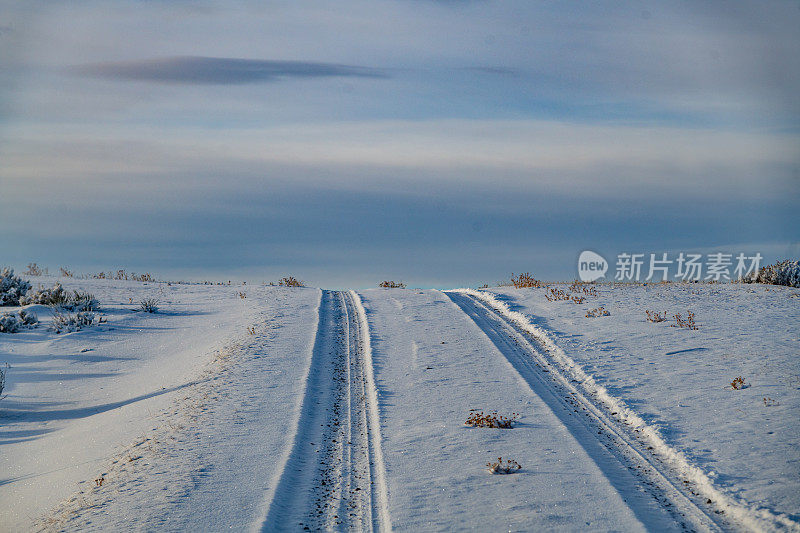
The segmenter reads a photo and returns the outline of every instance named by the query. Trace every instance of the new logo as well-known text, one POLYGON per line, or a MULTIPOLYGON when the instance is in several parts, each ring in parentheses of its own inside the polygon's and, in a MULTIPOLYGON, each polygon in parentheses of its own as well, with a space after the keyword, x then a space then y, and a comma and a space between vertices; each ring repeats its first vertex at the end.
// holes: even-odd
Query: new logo
POLYGON ((608 269, 608 262, 601 256, 594 252, 586 250, 581 253, 578 260, 578 271, 579 279, 584 282, 591 282, 603 278, 608 269))

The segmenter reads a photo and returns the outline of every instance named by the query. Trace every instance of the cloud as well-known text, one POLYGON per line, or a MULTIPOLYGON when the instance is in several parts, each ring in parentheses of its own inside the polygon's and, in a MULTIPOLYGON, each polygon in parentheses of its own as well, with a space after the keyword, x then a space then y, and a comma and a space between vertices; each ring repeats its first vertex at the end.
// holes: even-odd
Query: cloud
POLYGON ((197 56, 179 56, 173 57, 148 59, 135 61, 98 63, 76 66, 68 70, 76 74, 123 81, 146 81, 160 83, 185 84, 206 84, 223 85, 262 82, 272 82, 287 78, 355 77, 368 78, 384 78, 388 77, 382 70, 372 68, 320 62, 207 57, 197 56))

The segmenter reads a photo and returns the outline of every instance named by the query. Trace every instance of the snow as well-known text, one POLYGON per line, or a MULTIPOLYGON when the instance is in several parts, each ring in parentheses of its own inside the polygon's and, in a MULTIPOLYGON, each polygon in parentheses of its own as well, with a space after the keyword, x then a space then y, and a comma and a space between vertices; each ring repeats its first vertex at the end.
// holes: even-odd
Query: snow
MULTIPOLYGON (((270 531, 278 529, 477 530, 800 530, 800 370, 797 347, 800 336, 800 293, 794 288, 746 284, 601 285, 581 304, 545 299, 545 289, 437 290, 373 289, 358 292, 242 285, 198 285, 60 278, 66 290, 93 293, 100 303, 92 325, 71 333, 51 331, 54 312, 44 304, 2 308, 16 315, 22 308, 39 315, 39 327, 0 334, 0 363, 7 362, 5 398, 0 401, 0 519, 3 530, 201 530, 270 531), (465 423, 472 410, 522 415, 513 429, 468 427, 465 423), (672 313, 694 312, 698 330, 670 327, 672 313), (523 467, 506 475, 493 475, 486 463, 516 461, 523 467), (159 300, 156 314, 137 311, 146 297, 159 300), (645 310, 667 312, 667 322, 647 323, 645 310), (589 318, 586 311, 602 306, 611 314, 589 318), (736 391, 730 382, 741 375, 747 386, 736 391)), ((56 278, 31 278, 34 285, 52 286, 56 278)))
POLYGON ((568 355, 560 364, 571 369, 583 386, 643 431, 670 461, 710 493, 717 493, 723 507, 755 528, 784 527, 796 529, 800 513, 800 418, 800 369, 796 342, 800 339, 800 299, 796 290, 784 287, 723 284, 657 284, 645 285, 597 285, 598 297, 590 297, 580 305, 564 301, 548 302, 542 289, 500 289, 491 291, 518 316, 547 338, 556 357, 568 355), (695 312, 698 331, 671 327, 669 322, 647 323, 645 310, 679 313, 695 312), (586 310, 602 305, 610 311, 610 317, 585 318, 586 310), (740 375, 750 387, 735 391, 729 384, 740 375))
POLYGON ((287 439, 293 428, 297 394, 310 351, 297 350, 313 340, 319 290, 151 284, 119 281, 63 279, 65 288, 80 288, 96 294, 108 323, 68 334, 48 333, 42 311, 43 328, 0 337, 0 362, 8 362, 6 398, 0 401, 0 467, 3 481, 0 485, 0 523, 12 531, 28 531, 32 523, 64 525, 70 529, 118 529, 134 517, 143 528, 162 523, 178 530, 206 524, 244 524, 261 517, 287 439), (156 315, 134 311, 143 297, 159 297, 162 309, 156 315), (251 460, 246 469, 230 470, 229 457, 251 460), (246 333, 250 325, 256 326, 256 336, 246 333), (95 486, 98 478, 105 477, 102 487, 95 486), (270 384, 264 388, 264 376, 270 376, 270 384), (245 300, 235 294, 245 290, 245 300))

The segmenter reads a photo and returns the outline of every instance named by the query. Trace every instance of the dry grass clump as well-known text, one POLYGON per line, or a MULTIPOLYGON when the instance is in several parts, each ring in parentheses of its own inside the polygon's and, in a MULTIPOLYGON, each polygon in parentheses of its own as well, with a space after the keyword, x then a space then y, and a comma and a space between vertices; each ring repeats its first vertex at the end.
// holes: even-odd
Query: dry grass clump
POLYGON ((489 467, 489 471, 493 474, 510 474, 516 472, 522 468, 520 464, 516 461, 512 459, 508 459, 504 462, 502 458, 499 456, 496 462, 490 462, 485 465, 489 467))
POLYGON ((405 284, 401 282, 397 282, 389 280, 390 281, 382 281, 379 285, 379 287, 384 288, 406 288, 405 284))
POLYGON ((292 276, 288 276, 282 278, 278 280, 278 285, 285 287, 303 287, 305 286, 303 282, 298 280, 292 276))
POLYGON ((66 277, 70 278, 74 277, 74 271, 71 271, 64 267, 60 267, 60 272, 62 277, 66 277))
POLYGON ((652 311, 646 309, 647 321, 653 323, 657 323, 662 322, 666 320, 666 311, 662 313, 654 312, 650 312, 652 311))
POLYGON ((516 277, 512 273, 511 280, 511 284, 516 288, 540 288, 544 286, 540 281, 536 279, 529 273, 525 272, 516 277))
POLYGON ((610 312, 606 310, 603 306, 587 311, 585 317, 590 318, 604 316, 610 316, 610 312))
POLYGON ((239 291, 238 290, 237 295, 240 299, 246 299, 247 296, 246 293, 247 292, 239 291))
POLYGON ((501 415, 498 415, 496 411, 486 414, 482 411, 475 411, 473 410, 464 424, 473 427, 481 427, 507 429, 512 429, 521 417, 518 413, 512 413, 511 417, 505 417, 501 415))
POLYGON ((697 330, 699 329, 695 323, 694 318, 695 316, 693 312, 689 311, 686 319, 683 319, 681 314, 677 314, 673 315, 676 323, 670 326, 674 327, 684 328, 692 330, 697 330))

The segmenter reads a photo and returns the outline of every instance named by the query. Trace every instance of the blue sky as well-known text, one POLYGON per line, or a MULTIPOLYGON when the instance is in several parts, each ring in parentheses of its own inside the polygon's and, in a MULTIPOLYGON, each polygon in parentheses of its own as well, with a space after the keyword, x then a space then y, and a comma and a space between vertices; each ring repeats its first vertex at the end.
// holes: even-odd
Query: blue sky
POLYGON ((0 16, 0 264, 22 267, 30 261, 89 272, 123 267, 167 277, 270 280, 289 273, 320 286, 371 286, 386 278, 423 286, 493 283, 525 269, 545 279, 575 278, 575 259, 584 248, 612 257, 619 252, 705 251, 760 252, 770 259, 800 256, 800 38, 800 6, 795 2, 714 2, 554 4, 525 1, 349 1, 337 2, 172 2, 163 1, 7 2, 0 16))

